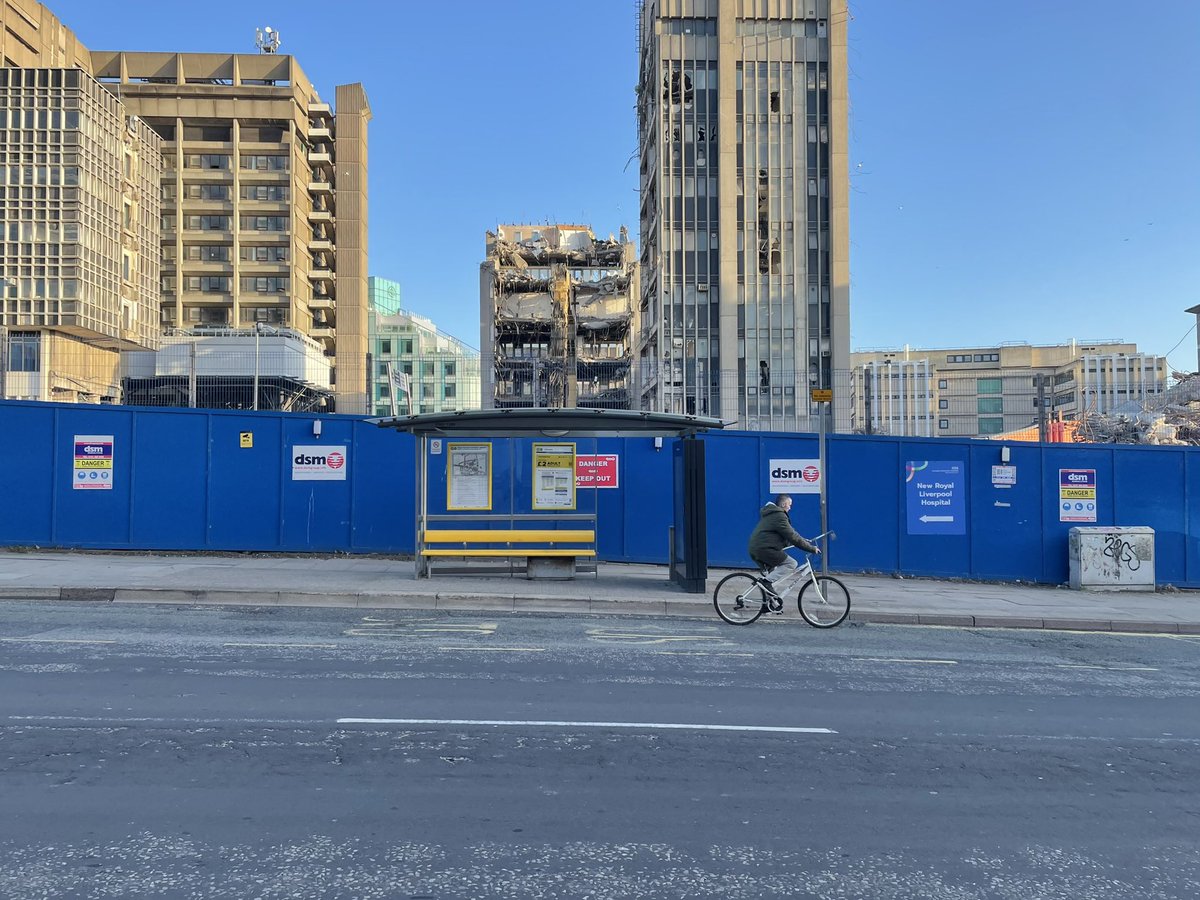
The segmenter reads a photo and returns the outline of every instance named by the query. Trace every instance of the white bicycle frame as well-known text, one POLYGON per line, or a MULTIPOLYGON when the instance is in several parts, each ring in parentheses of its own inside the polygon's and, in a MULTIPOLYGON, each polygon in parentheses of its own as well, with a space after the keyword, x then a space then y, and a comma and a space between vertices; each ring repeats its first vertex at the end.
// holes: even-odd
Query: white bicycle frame
MULTIPOLYGON (((779 581, 788 581, 786 590, 799 583, 807 577, 811 580, 819 602, 823 604, 827 602, 822 592, 811 562, 811 555, 806 552, 803 562, 798 564, 798 569, 794 573, 790 573, 779 581)), ((822 538, 828 536, 835 539, 836 535, 832 530, 818 535, 809 541, 814 544, 822 538)), ((783 593, 776 590, 777 583, 768 583, 769 588, 776 598, 782 599, 783 593)), ((753 588, 751 588, 738 600, 745 601, 753 588)), ((766 582, 766 577, 762 576, 761 581, 766 582)), ((788 552, 793 548, 789 548, 783 552, 788 552)))

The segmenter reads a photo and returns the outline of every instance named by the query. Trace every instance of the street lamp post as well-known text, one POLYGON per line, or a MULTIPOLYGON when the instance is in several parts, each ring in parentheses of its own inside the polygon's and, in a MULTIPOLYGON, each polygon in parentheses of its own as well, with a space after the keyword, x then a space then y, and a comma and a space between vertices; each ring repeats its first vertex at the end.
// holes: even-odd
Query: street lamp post
POLYGON ((272 335, 278 335, 279 331, 260 322, 255 322, 255 358, 253 388, 253 400, 252 409, 257 412, 259 408, 260 357, 260 340, 261 336, 264 331, 272 335))

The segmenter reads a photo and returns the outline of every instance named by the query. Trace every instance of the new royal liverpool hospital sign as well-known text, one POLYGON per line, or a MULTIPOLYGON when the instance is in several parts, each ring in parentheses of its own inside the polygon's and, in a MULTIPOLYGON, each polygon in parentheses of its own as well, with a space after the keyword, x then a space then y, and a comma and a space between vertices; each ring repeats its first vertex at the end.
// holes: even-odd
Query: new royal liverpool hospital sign
POLYGON ((910 535, 961 535, 966 534, 965 463, 961 461, 908 461, 905 468, 907 512, 907 530, 910 535))

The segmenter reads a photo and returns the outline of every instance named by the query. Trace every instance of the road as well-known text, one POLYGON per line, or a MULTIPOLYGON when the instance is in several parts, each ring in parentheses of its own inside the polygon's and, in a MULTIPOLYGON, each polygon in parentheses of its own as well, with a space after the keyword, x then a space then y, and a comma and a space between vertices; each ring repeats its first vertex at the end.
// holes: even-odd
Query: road
POLYGON ((0 614, 0 897, 76 897, 635 898, 1193 898, 1200 895, 1200 637, 863 626, 818 632, 787 616, 740 629, 705 620, 413 613, 322 609, 141 607, 8 602, 0 614))

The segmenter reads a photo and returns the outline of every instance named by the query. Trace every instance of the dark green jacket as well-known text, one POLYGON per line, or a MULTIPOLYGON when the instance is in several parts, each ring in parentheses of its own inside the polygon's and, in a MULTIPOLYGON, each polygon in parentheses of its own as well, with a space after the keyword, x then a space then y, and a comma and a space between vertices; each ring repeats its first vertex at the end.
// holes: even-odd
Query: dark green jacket
POLYGON ((764 550, 782 551, 785 547, 795 546, 809 553, 817 552, 817 548, 794 530, 787 512, 773 503, 768 503, 760 510, 760 520, 750 536, 748 550, 752 558, 758 556, 764 550))

